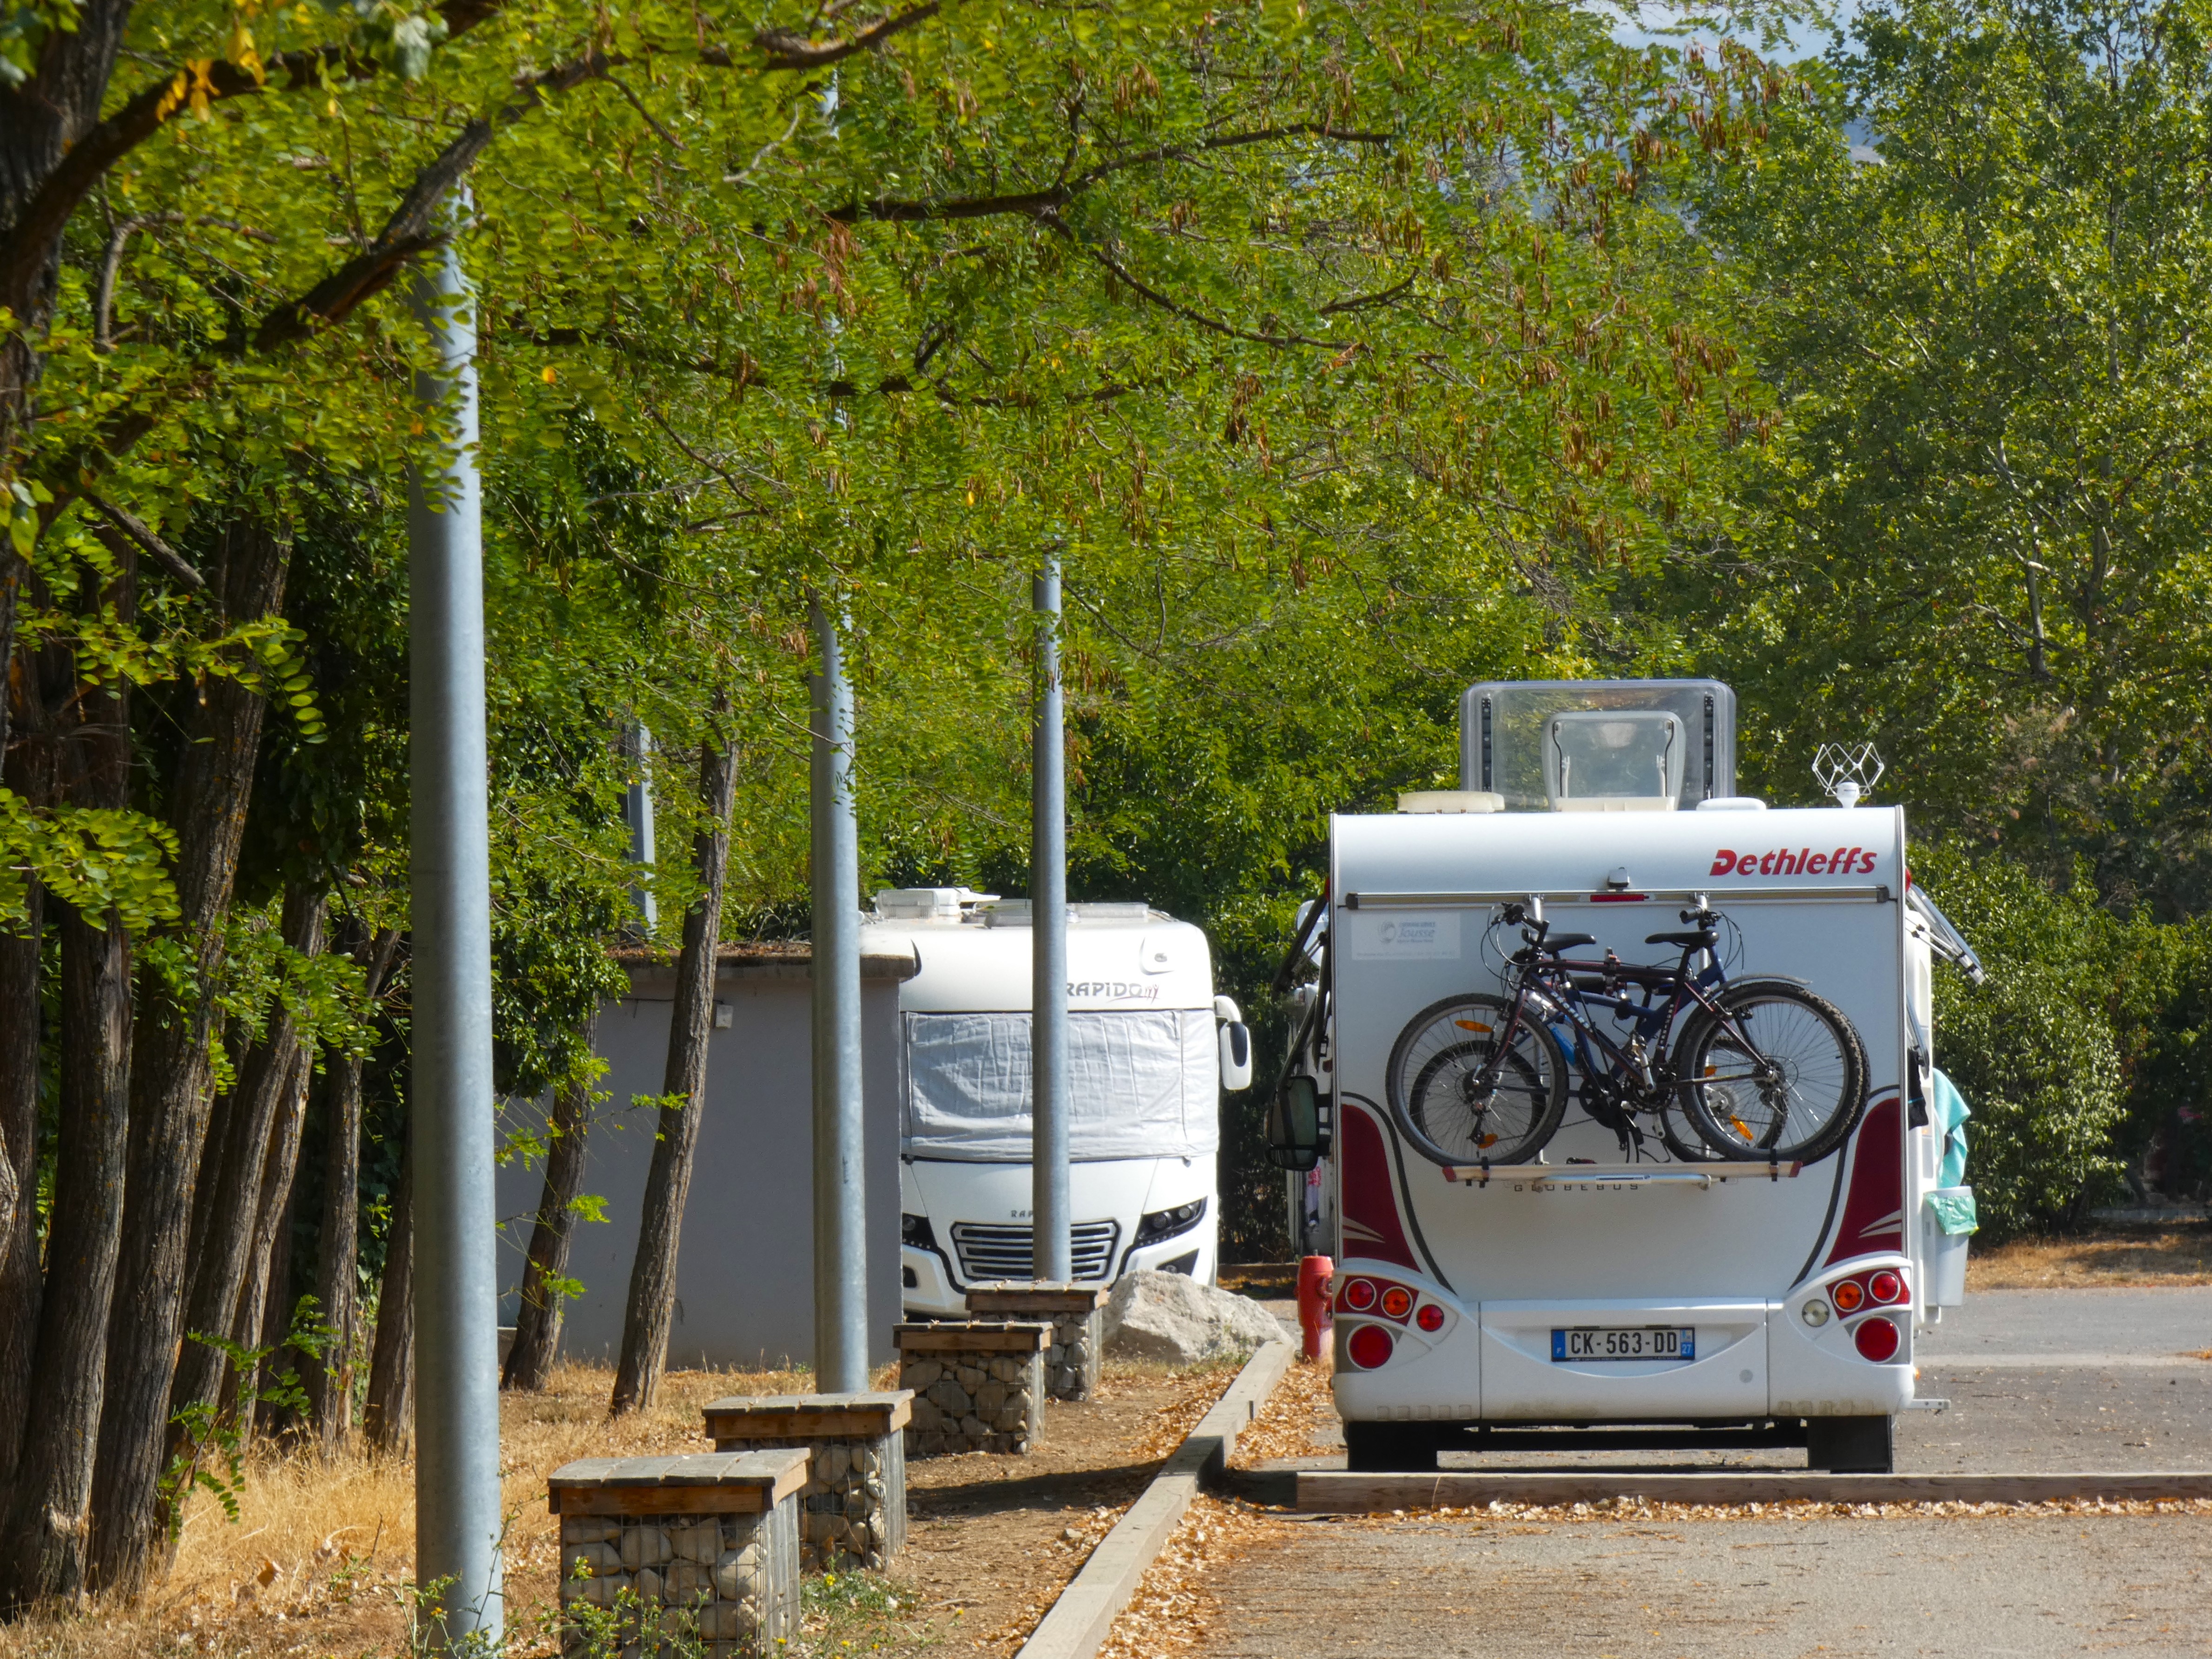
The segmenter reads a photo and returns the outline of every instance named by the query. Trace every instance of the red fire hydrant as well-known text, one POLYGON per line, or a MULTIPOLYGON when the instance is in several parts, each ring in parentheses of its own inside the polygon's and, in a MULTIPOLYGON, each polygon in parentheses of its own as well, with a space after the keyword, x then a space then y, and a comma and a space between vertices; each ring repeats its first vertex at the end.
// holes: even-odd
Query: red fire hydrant
POLYGON ((1333 1260, 1326 1255, 1307 1255, 1301 1260, 1297 1293, 1304 1356, 1310 1360, 1321 1358, 1333 1334, 1333 1260))

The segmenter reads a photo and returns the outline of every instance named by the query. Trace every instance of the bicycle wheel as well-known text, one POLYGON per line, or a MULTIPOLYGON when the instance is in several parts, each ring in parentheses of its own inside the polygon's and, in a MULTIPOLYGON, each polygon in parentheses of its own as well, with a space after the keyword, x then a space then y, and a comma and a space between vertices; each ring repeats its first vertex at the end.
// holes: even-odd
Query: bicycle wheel
POLYGON ((1468 994, 1443 1000, 1423 1010, 1404 1028, 1393 1048, 1386 1075, 1386 1092, 1395 1123, 1421 1155, 1443 1166, 1522 1163, 1534 1157, 1555 1133, 1565 1113, 1567 1095, 1564 1064, 1556 1044, 1542 1026, 1524 1021, 1499 1060, 1495 1086, 1485 1091, 1480 1074, 1498 1051, 1498 1034, 1508 1025, 1512 1006, 1498 996, 1468 994))
POLYGON ((1723 1158, 1812 1162, 1835 1150, 1856 1125, 1864 1109, 1867 1067, 1863 1044, 1850 1023, 1832 1003, 1800 986, 1780 981, 1752 981, 1729 987, 1718 1000, 1725 1021, 1699 1012, 1683 1031, 1680 1075, 1683 1109, 1698 1134, 1723 1158))

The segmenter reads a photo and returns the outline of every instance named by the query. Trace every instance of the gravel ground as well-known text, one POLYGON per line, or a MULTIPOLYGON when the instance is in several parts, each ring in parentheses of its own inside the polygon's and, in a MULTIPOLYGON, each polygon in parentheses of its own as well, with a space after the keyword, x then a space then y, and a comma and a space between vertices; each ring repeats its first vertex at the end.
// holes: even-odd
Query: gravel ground
POLYGON ((1797 1659, 1797 1656, 2056 1656, 2086 1652, 2203 1655, 2212 1637, 2212 1517, 2021 1514, 1979 1516, 1749 1518, 1616 1524, 1462 1518, 1316 1517, 1288 1524, 1269 1547, 1216 1568, 1205 1636, 1194 1650, 1203 1659, 1279 1659, 1292 1654, 1509 1659, 1797 1659))

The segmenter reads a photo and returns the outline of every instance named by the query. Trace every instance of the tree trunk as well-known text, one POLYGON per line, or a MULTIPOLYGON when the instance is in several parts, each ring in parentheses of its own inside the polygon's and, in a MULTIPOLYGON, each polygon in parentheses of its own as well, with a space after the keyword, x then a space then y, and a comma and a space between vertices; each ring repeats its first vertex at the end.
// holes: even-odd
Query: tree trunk
MULTIPOLYGON (((590 1084, 571 1080, 556 1089, 541 1200, 524 1267, 517 1327, 502 1379, 503 1388, 533 1390, 545 1388, 557 1348, 563 1300, 556 1285, 565 1275, 576 1218, 571 1207, 580 1189, 591 1106, 590 1084)), ((591 1050, 593 1020, 587 1018, 582 1035, 585 1051, 591 1050)))
POLYGON ((735 782, 735 750, 708 738, 702 757, 700 789, 708 813, 693 848, 702 897, 684 920, 663 1092, 676 1103, 663 1107, 644 1195, 638 1248, 633 1267, 618 1371, 611 1407, 615 1413, 651 1406, 664 1368, 673 1305, 680 1232, 702 1105, 735 782))
MULTIPOLYGON (((132 9, 130 0, 93 0, 75 9, 67 27, 54 27, 36 51, 32 73, 13 87, 0 81, 0 244, 8 275, 0 283, 0 307, 11 313, 15 325, 0 341, 0 482, 15 478, 31 422, 33 394, 39 374, 38 342, 45 339, 53 306, 61 242, 60 228, 27 240, 16 228, 35 194, 75 144, 98 122, 113 64, 132 9)), ((29 579, 29 568, 6 536, 0 536, 0 684, 4 684, 14 653, 21 586, 29 579)), ((0 755, 9 749, 9 714, 5 696, 0 696, 0 755)))
MULTIPOLYGON (((293 1018, 280 1005, 270 1013, 264 1040, 248 1052, 224 1142, 205 1148, 200 1180, 214 1183, 205 1239, 193 1275, 185 1330, 253 1339, 258 1323, 238 1324, 243 1295, 267 1245, 260 1230, 264 1195, 272 1168, 271 1155, 283 1131, 299 1042, 293 1018)), ((220 1400, 228 1363, 222 1352, 204 1342, 187 1341, 175 1364, 175 1379, 163 1420, 168 1425, 163 1464, 185 1448, 185 1437, 174 1419, 194 1406, 213 1406, 220 1400)), ((281 927, 286 945, 304 957, 318 953, 321 945, 325 902, 323 893, 295 887, 286 892, 281 927)), ((154 1534, 149 1533, 141 1557, 149 1556, 154 1534)), ((296 1133, 296 1111, 289 1115, 296 1133)))
POLYGON ((386 1266, 380 1288, 378 1316, 364 1414, 364 1431, 370 1444, 380 1452, 404 1453, 411 1441, 413 1368, 412 1221, 413 1163, 411 1124, 400 1179, 392 1198, 386 1266))
MULTIPOLYGON (((0 932, 0 1158, 14 1200, 10 1218, 0 1224, 0 1492, 13 1472, 27 1411, 40 1299, 40 1239, 36 1202, 42 1009, 40 989, 46 896, 37 878, 26 876, 27 915, 13 932, 0 932)), ((46 792, 25 788, 27 764, 9 769, 7 781, 16 793, 41 810, 46 792)))
MULTIPOLYGON (((218 678, 185 709, 186 741, 173 789, 170 821, 179 839, 175 878, 181 912, 173 935, 185 951, 195 995, 178 1005, 161 976, 149 974, 141 989, 129 1183, 117 1296, 108 1343, 110 1369, 95 1485, 93 1579, 96 1585, 132 1587, 143 1580, 163 1522, 157 1497, 191 1264, 199 1252, 186 1253, 210 1117, 215 1000, 223 969, 223 944, 264 714, 264 697, 233 678, 218 678)), ((236 523, 226 532, 210 580, 228 623, 246 623, 281 612, 290 545, 288 538, 260 524, 236 523)))
MULTIPOLYGON (((244 1346, 269 1351, 257 1367, 256 1389, 271 1384, 278 1374, 293 1369, 294 1358, 283 1350, 297 1305, 291 1293, 291 1249, 299 1146, 303 1137, 307 1095, 312 1083, 312 1049, 304 1041, 295 1039, 291 1072, 265 1164, 247 1284, 241 1295, 235 1340, 244 1346)), ((279 1427, 270 1410, 257 1409, 255 1418, 264 1433, 279 1427)))
MULTIPOLYGON (((351 1054, 334 1056, 328 1066, 325 1093, 326 1139, 316 1289, 324 1319, 333 1334, 333 1346, 320 1357, 303 1361, 303 1382, 308 1395, 312 1430, 325 1458, 339 1450, 350 1430, 357 1305, 358 1218, 363 1057, 351 1054)), ((386 928, 353 953, 363 966, 365 998, 371 1005, 380 994, 398 946, 398 931, 386 928)))
MULTIPOLYGON (((60 1090, 54 1194, 30 1399, 0 1557, 0 1607, 20 1607, 43 1598, 75 1596, 84 1586, 95 1447, 102 1407, 105 1342, 121 1230, 127 1146, 132 942, 117 914, 92 918, 61 906, 60 1090)), ((59 763, 72 805, 118 811, 129 805, 131 754, 126 685, 82 685, 74 702, 71 750, 59 763)), ((136 617, 131 575, 126 564, 112 593, 125 620, 136 617)))

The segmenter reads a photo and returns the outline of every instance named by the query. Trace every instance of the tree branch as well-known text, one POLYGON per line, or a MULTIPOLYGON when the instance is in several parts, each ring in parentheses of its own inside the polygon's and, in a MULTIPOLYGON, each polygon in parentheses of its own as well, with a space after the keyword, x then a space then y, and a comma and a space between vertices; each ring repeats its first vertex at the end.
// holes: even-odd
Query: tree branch
POLYGON ((82 491, 82 499, 152 557, 187 588, 196 591, 204 590, 206 584, 204 575, 132 514, 108 501, 88 489, 82 491))
MULTIPOLYGON (((817 43, 796 30, 763 29, 753 34, 752 44, 764 57, 760 67, 768 70, 805 70, 826 66, 878 46, 889 39, 937 15, 942 9, 940 0, 927 0, 925 3, 889 16, 848 37, 817 43)), ((706 53, 706 61, 723 66, 736 66, 726 50, 706 53)))
POLYGON ((1103 249, 1084 240, 1056 215, 1048 212, 1037 215, 1038 221, 1063 236, 1121 283, 1152 304, 1211 331, 1227 337, 1271 346, 1302 346, 1338 350, 1345 343, 1294 334, 1261 333, 1243 330, 1188 307, 1141 281, 1103 249))
MULTIPOLYGON (((380 73, 380 65, 341 44, 330 44, 276 54, 256 69, 223 59, 191 61, 142 88, 76 142, 32 196, 14 226, 0 227, 0 286, 18 286, 26 272, 38 270, 70 216, 110 168, 179 115, 195 107, 260 94, 280 79, 288 91, 305 90, 331 78, 363 81, 380 73)), ((505 0, 447 0, 439 8, 452 40, 501 11, 505 0)))

